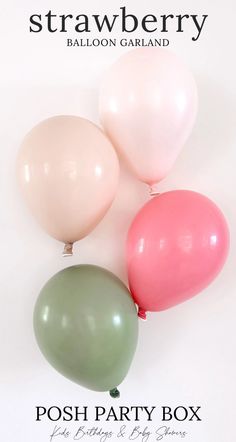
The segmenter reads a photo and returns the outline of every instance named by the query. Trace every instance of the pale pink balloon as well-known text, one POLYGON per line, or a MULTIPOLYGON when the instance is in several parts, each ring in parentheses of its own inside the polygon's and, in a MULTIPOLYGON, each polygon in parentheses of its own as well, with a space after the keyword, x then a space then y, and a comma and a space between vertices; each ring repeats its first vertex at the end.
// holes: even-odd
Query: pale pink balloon
POLYGON ((178 57, 165 48, 140 48, 131 51, 122 56, 110 69, 104 79, 100 96, 100 116, 104 129, 119 153, 125 160, 132 171, 138 179, 150 185, 157 183, 168 174, 192 130, 196 116, 198 100, 196 83, 190 71, 178 57))
POLYGON ((145 311, 159 311, 169 308, 186 300, 200 292, 212 282, 221 270, 227 258, 229 247, 229 232, 226 221, 222 213, 214 203, 206 197, 196 192, 181 190, 161 194, 150 200, 140 211, 135 218, 129 230, 127 242, 127 264, 130 289, 135 302, 140 306, 140 316, 145 315, 145 311))
POLYGON ((67 244, 72 244, 84 237, 99 223, 111 205, 117 190, 119 174, 119 165, 116 153, 111 143, 100 129, 89 121, 75 116, 58 116, 45 120, 31 130, 24 140, 19 153, 17 163, 17 172, 21 189, 27 204, 37 220, 50 235, 67 244))

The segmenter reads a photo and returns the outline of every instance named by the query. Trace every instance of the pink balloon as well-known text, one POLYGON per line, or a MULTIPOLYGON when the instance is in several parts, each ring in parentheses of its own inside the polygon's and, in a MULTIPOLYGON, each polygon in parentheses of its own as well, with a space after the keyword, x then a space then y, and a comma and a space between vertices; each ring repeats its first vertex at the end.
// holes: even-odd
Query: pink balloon
POLYGON ((119 162, 115 151, 111 143, 101 130, 91 122, 82 118, 74 116, 57 116, 43 121, 31 130, 25 138, 20 149, 17 161, 17 172, 19 184, 26 202, 32 213, 42 227, 52 236, 66 244, 64 254, 68 255, 72 254, 72 244, 89 234, 102 219, 111 205, 116 194, 119 176, 119 162))
POLYGON ((140 211, 135 218, 129 230, 127 242, 127 259, 129 283, 132 296, 140 308, 140 316, 145 315, 145 311, 159 311, 167 309, 191 298, 210 284, 221 270, 226 260, 229 248, 229 233, 226 221, 222 213, 214 203, 206 197, 198 193, 184 190, 178 190, 161 194, 150 200, 140 211))
POLYGON ((100 100, 100 117, 104 128, 118 152, 125 160, 132 172, 136 175, 138 179, 150 185, 157 183, 166 176, 172 167, 178 155, 190 134, 196 117, 198 101, 196 83, 190 71, 179 58, 168 50, 161 48, 140 48, 131 51, 122 56, 111 68, 105 78, 101 89, 100 100))

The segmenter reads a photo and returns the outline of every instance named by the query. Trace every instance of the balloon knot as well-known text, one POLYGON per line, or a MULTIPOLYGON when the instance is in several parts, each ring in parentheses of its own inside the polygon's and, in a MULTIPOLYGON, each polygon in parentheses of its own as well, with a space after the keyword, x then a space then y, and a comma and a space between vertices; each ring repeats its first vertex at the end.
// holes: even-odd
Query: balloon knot
POLYGON ((116 388, 113 389, 109 391, 111 392, 109 392, 111 397, 114 398, 118 398, 120 397, 120 393, 118 389, 116 388))
POLYGON ((145 310, 141 308, 139 308, 138 312, 138 316, 141 320, 146 321, 147 319, 147 315, 145 310))
POLYGON ((66 257, 73 256, 73 243, 65 243, 65 244, 63 252, 63 257, 66 257))
POLYGON ((157 190, 156 191, 154 187, 150 186, 149 187, 149 193, 151 197, 160 195, 160 191, 159 193, 157 190))

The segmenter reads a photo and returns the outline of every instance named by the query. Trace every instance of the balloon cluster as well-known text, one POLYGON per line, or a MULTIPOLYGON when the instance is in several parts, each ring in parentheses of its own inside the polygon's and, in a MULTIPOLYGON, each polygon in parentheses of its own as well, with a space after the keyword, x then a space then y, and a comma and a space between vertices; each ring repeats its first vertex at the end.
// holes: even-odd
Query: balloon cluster
POLYGON ((223 215, 214 203, 201 194, 186 190, 178 190, 155 195, 151 187, 167 175, 191 132, 197 113, 197 89, 192 74, 175 55, 164 49, 143 48, 129 52, 120 58, 110 70, 105 78, 100 95, 100 114, 105 133, 89 121, 75 116, 59 116, 43 121, 26 136, 19 153, 17 167, 19 182, 27 204, 38 221, 48 233, 64 244, 64 256, 72 255, 74 243, 89 234, 105 215, 115 197, 119 176, 119 164, 116 152, 124 159, 136 177, 150 186, 153 197, 137 214, 129 230, 127 241, 127 267, 130 291, 115 275, 97 266, 83 265, 66 268, 51 278, 40 293, 34 310, 34 328, 37 341, 42 352, 52 366, 65 376, 79 384, 96 391, 109 391, 112 397, 119 397, 118 386, 126 376, 135 352, 138 336, 138 316, 145 319, 147 311, 161 311, 188 299, 202 290, 215 278, 225 263, 229 247, 229 231, 223 215))

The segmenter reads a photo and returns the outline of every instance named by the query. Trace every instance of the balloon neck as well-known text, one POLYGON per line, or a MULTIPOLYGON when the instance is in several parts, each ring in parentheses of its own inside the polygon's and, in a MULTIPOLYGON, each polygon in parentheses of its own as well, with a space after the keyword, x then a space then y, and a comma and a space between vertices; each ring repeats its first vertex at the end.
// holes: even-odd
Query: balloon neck
POLYGON ((155 186, 149 186, 149 194, 151 197, 160 195, 160 192, 157 191, 157 189, 155 189, 155 186))
POLYGON ((63 257, 66 257, 73 256, 73 243, 65 243, 63 253, 63 257))
POLYGON ((118 398, 120 397, 120 393, 118 389, 116 388, 113 389, 109 391, 111 392, 109 392, 111 397, 114 398, 118 398))
POLYGON ((141 308, 139 308, 138 312, 138 316, 141 320, 146 321, 147 319, 147 314, 145 310, 141 308))

